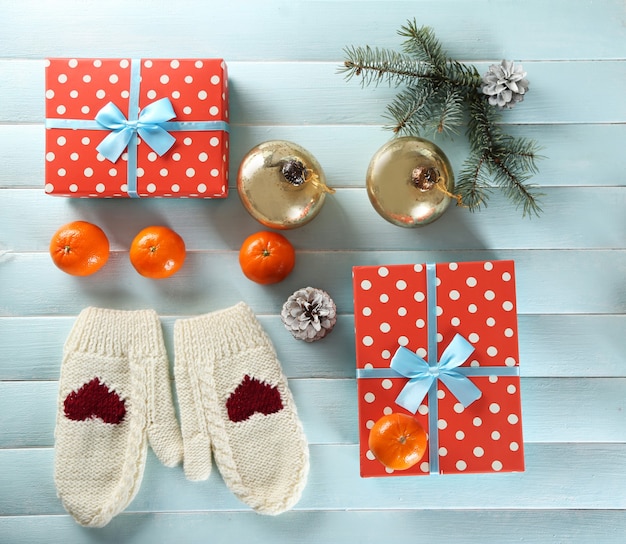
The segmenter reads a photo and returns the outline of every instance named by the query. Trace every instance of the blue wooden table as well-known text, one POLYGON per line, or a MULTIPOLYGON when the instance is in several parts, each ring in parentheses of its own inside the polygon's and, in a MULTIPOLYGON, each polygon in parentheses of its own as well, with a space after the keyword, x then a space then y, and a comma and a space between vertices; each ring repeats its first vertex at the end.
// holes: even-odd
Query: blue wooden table
MULTIPOLYGON (((626 8, 623 0, 538 0, 308 1, 284 0, 209 2, 198 0, 162 1, 2 0, 0 12, 0 543, 56 542, 316 542, 624 542, 626 531, 626 100, 626 8), (242 299, 252 307, 273 340, 295 396, 311 449, 311 474, 302 498, 293 510, 276 517, 259 516, 232 496, 216 472, 204 483, 186 482, 181 467, 165 469, 150 452, 140 492, 125 512, 103 529, 83 529, 63 510, 53 484, 54 428, 58 378, 63 344, 77 314, 88 305, 127 309, 153 308, 160 314, 170 355, 174 320, 230 306, 242 299), (351 272, 352 265, 512 258, 516 261, 526 467, 525 473, 408 478, 360 479, 358 470, 357 415, 351 272), (433 27, 451 57, 473 63, 482 71, 504 58, 522 61, 532 87, 527 99, 504 117, 509 132, 539 140, 545 156, 535 180, 544 193, 542 218, 527 219, 498 193, 479 214, 456 208, 424 229, 401 229, 383 221, 370 206, 363 183, 370 156, 391 136, 383 129, 385 106, 397 91, 386 86, 362 89, 337 73, 345 45, 400 46, 396 30, 410 18, 433 27), (226 201, 59 199, 44 194, 44 57, 224 57, 229 65, 231 92, 231 195, 226 201), (239 163, 249 148, 267 139, 293 140, 311 151, 323 165, 330 185, 337 189, 314 222, 286 234, 298 251, 295 272, 281 284, 264 288, 243 278, 236 258, 242 240, 260 227, 244 210, 233 187, 239 163), (96 276, 75 279, 54 268, 48 253, 49 236, 62 224, 80 218, 103 226, 113 244, 110 263, 96 276), (128 260, 129 243, 142 226, 164 222, 183 235, 190 253, 183 269, 170 280, 155 282, 136 275, 128 260), (341 312, 335 330, 327 339, 311 345, 295 341, 283 328, 278 314, 285 297, 306 284, 322 288, 332 294, 341 312)), ((458 170, 469 148, 461 135, 452 140, 436 139, 458 170)))

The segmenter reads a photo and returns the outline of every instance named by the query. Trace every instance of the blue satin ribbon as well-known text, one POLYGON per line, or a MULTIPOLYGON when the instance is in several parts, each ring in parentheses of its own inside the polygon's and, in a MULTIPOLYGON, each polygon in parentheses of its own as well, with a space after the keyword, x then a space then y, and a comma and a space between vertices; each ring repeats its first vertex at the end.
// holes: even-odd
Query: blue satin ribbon
POLYGON ((480 389, 467 376, 519 376, 519 367, 461 367, 475 349, 462 335, 457 334, 443 352, 441 358, 437 361, 436 264, 426 264, 428 335, 428 362, 407 348, 400 346, 393 357, 389 368, 375 368, 357 369, 357 378, 410 378, 396 399, 396 403, 412 413, 417 411, 425 396, 428 396, 429 458, 430 474, 439 474, 438 400, 437 393, 437 384, 440 379, 465 408, 482 396, 480 389))
POLYGON ((423 358, 403 346, 399 347, 391 361, 391 368, 409 380, 396 399, 396 403, 412 413, 416 412, 429 390, 438 379, 443 382, 465 408, 480 397, 481 393, 478 387, 464 375, 454 369, 464 363, 473 352, 475 348, 461 335, 457 333, 442 355, 440 360, 434 364, 426 362, 423 358))
POLYGON ((128 120, 117 106, 112 101, 105 105, 96 115, 96 122, 112 132, 105 137, 97 147, 98 151, 111 162, 116 162, 128 145, 134 133, 138 134, 148 146, 161 156, 167 152, 175 143, 175 138, 162 127, 162 123, 170 120, 176 116, 169 98, 163 98, 150 104, 143 109, 136 120, 128 120))
POLYGON ((132 58, 130 69, 129 110, 127 119, 114 103, 110 102, 100 109, 94 120, 68 119, 45 119, 45 128, 101 130, 111 131, 97 147, 98 152, 112 162, 116 162, 124 151, 128 148, 127 185, 128 196, 138 199, 137 186, 137 152, 138 136, 161 157, 174 145, 176 140, 168 131, 205 131, 214 130, 228 132, 228 123, 221 121, 170 121, 176 116, 170 100, 166 97, 151 103, 139 112, 139 101, 141 60, 132 58))

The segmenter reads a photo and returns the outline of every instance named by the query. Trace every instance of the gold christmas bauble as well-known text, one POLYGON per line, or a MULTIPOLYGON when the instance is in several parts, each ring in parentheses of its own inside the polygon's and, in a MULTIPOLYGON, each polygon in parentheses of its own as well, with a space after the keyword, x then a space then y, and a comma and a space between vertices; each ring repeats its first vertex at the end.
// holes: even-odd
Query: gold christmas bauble
POLYGON ((327 186, 324 173, 318 161, 307 150, 292 142, 281 140, 274 140, 264 142, 256 146, 247 153, 240 166, 237 181, 237 189, 241 200, 246 210, 258 221, 266 227, 283 230, 299 227, 311 221, 321 210, 326 194, 334 191, 327 186))
POLYGON ((396 225, 404 227, 417 227, 431 223, 443 214, 452 200, 454 188, 454 176, 449 160, 441 149, 430 141, 416 137, 398 137, 384 144, 375 154, 371 160, 367 171, 366 180, 367 193, 374 208, 384 219, 396 225))

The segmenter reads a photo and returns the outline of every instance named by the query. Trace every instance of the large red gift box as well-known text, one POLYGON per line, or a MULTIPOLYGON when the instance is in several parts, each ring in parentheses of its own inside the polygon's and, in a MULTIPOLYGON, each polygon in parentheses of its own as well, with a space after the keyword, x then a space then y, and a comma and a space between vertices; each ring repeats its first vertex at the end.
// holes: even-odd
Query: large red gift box
POLYGON ((57 59, 46 60, 46 119, 45 192, 54 195, 76 197, 175 197, 222 198, 228 195, 228 86, 226 65, 222 59, 57 59))
POLYGON ((512 261, 475 262, 353 267, 353 274, 360 454, 361 477, 464 473, 513 472, 524 470, 514 265, 512 261), (428 434, 428 446, 424 457, 415 465, 404 471, 388 469, 375 458, 368 446, 369 431, 379 418, 396 412, 414 415, 428 434))

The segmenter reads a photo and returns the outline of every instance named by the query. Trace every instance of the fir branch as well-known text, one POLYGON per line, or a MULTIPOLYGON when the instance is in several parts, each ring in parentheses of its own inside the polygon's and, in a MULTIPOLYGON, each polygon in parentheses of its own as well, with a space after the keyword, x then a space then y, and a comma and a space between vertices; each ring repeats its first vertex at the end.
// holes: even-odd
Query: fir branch
POLYGON ((500 111, 491 105, 480 91, 482 79, 476 68, 448 58, 431 29, 423 26, 418 28, 414 19, 397 31, 405 39, 400 53, 391 50, 366 47, 351 47, 344 50, 347 57, 340 71, 346 74, 346 78, 360 77, 363 86, 387 81, 391 85, 406 85, 387 108, 387 116, 393 123, 387 127, 397 134, 420 136, 425 130, 437 133, 457 133, 463 118, 464 108, 470 112, 466 134, 470 143, 470 155, 466 160, 457 179, 456 189, 462 203, 471 210, 477 210, 486 205, 489 194, 497 185, 517 207, 522 207, 523 215, 537 215, 541 212, 535 187, 528 183, 532 174, 537 173, 538 147, 534 141, 523 138, 513 138, 502 131, 500 111))
POLYGON ((427 62, 414 59, 407 54, 403 54, 387 49, 366 47, 347 47, 343 49, 347 60, 338 68, 338 73, 345 74, 346 80, 350 80, 354 77, 361 77, 361 85, 365 87, 371 84, 377 85, 386 80, 390 85, 396 86, 413 79, 425 79, 441 84, 451 84, 457 86, 467 86, 467 74, 463 74, 463 78, 455 79, 458 75, 453 70, 451 75, 444 73, 434 73, 431 65, 427 62))
POLYGON ((538 202, 538 198, 541 194, 536 194, 532 186, 527 183, 530 175, 519 170, 515 165, 510 163, 510 155, 504 160, 500 160, 490 163, 492 167, 492 171, 496 180, 507 197, 515 203, 517 207, 522 207, 523 211, 523 216, 530 215, 539 215, 542 210, 538 202))
POLYGON ((525 138, 515 138, 512 143, 510 152, 510 156, 517 161, 520 169, 525 170, 533 174, 537 174, 539 170, 535 161, 545 157, 539 155, 540 148, 535 141, 525 138))
POLYGON ((345 79, 349 80, 356 76, 362 77, 362 86, 373 84, 378 85, 381 81, 386 81, 391 85, 396 86, 404 82, 408 78, 415 78, 430 77, 424 63, 415 60, 406 55, 387 49, 373 48, 367 47, 351 47, 343 49, 347 58, 338 72, 347 74, 345 79))
POLYGON ((458 129, 461 125, 463 113, 462 105, 463 103, 463 96, 458 91, 448 87, 442 94, 443 97, 438 105, 437 103, 436 115, 433 116, 431 127, 435 133, 449 132, 458 134, 458 129))
POLYGON ((467 93, 474 93, 479 86, 481 85, 482 79, 476 68, 473 66, 467 66, 457 61, 448 59, 445 72, 449 80, 454 82, 459 87, 464 87, 467 93))
POLYGON ((419 133, 425 129, 429 120, 432 115, 430 109, 430 101, 436 92, 432 85, 427 84, 423 84, 418 88, 410 87, 400 92, 393 101, 387 108, 388 113, 385 117, 391 120, 393 124, 386 127, 397 134, 412 134, 419 133))
POLYGON ((415 20, 410 21, 398 31, 399 35, 407 38, 403 44, 403 50, 408 54, 414 56, 421 61, 430 64, 435 73, 443 74, 448 60, 441 46, 435 37, 434 32, 431 28, 422 26, 419 29, 415 20))
POLYGON ((457 178, 455 186, 456 190, 462 197, 462 202, 471 210, 480 210, 482 206, 487 206, 487 202, 491 191, 490 181, 487 174, 488 166, 485 157, 477 154, 471 154, 466 160, 457 178))
POLYGON ((535 162, 537 147, 534 143, 524 139, 516 139, 503 133, 498 123, 501 115, 477 94, 470 103, 471 118, 468 127, 468 135, 474 154, 479 155, 487 165, 494 180, 503 190, 507 197, 518 207, 522 206, 524 215, 539 215, 541 209, 537 200, 540 195, 535 193, 534 187, 527 183, 531 173, 537 171, 535 162))

